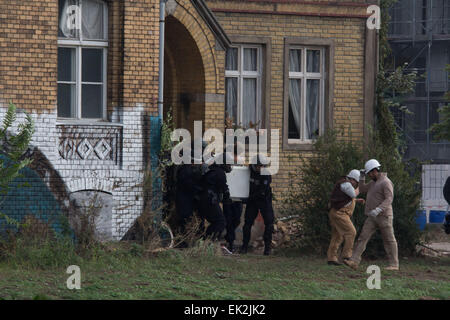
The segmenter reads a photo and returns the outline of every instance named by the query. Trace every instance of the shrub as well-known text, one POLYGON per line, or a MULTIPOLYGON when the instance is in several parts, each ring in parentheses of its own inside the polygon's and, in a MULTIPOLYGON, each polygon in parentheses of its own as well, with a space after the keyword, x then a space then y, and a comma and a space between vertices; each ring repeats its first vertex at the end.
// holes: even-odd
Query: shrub
MULTIPOLYGON (((287 195, 284 196, 283 205, 283 213, 290 215, 298 215, 302 228, 302 234, 300 240, 299 246, 305 249, 312 249, 317 253, 325 253, 330 240, 330 229, 328 219, 328 211, 327 207, 331 191, 339 177, 346 174, 352 169, 361 167, 363 156, 361 149, 353 142, 337 140, 338 132, 329 130, 314 143, 315 152, 311 158, 301 158, 301 164, 298 171, 290 175, 290 184, 291 188, 287 195)), ((359 216, 361 210, 357 208, 354 212, 359 216)))
MULTIPOLYGON (((450 141, 450 103, 448 104, 443 106, 438 109, 441 121, 438 123, 433 124, 429 130, 434 135, 432 139, 436 141, 445 140, 450 141)), ((446 101, 450 102, 450 90, 445 95, 446 101)), ((446 70, 449 75, 450 80, 450 64, 446 65, 446 70)))
MULTIPOLYGON (((16 106, 10 102, 8 109, 3 120, 2 127, 0 127, 0 204, 3 202, 9 190, 10 184, 17 178, 21 176, 20 171, 31 163, 31 161, 27 155, 27 151, 33 135, 34 133, 34 123, 30 115, 26 113, 26 118, 25 122, 18 125, 17 135, 12 135, 8 133, 16 119, 16 106)), ((0 218, 2 218, 9 224, 19 227, 19 223, 10 217, 0 212, 0 218)))

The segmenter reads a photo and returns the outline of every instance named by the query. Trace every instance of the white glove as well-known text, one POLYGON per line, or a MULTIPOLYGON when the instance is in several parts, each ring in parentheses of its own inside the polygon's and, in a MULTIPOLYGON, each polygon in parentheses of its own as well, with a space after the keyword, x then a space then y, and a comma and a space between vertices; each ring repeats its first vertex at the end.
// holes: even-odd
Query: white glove
POLYGON ((377 207, 377 208, 374 209, 367 213, 369 214, 366 214, 370 217, 372 217, 376 218, 382 211, 382 209, 377 207))

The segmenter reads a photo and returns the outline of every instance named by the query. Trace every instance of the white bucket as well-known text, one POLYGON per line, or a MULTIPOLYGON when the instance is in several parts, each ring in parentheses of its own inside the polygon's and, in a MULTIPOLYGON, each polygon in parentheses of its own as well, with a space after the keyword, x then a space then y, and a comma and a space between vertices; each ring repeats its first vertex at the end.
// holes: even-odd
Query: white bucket
POLYGON ((250 171, 249 167, 245 166, 232 166, 232 171, 226 174, 227 178, 227 183, 229 188, 230 194, 230 198, 233 200, 238 201, 242 199, 246 199, 249 197, 250 179, 250 171))

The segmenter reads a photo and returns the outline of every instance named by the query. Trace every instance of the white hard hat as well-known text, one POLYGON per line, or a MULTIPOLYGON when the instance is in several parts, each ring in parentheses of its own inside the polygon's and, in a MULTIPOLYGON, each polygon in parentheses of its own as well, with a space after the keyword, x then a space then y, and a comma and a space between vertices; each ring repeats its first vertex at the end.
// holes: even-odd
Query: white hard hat
POLYGON ((365 172, 366 174, 370 172, 372 170, 376 168, 378 169, 382 166, 381 165, 376 159, 372 159, 368 161, 367 161, 365 165, 365 172))
POLYGON ((358 182, 360 178, 360 174, 359 170, 356 170, 354 169, 350 171, 347 176, 349 178, 351 178, 358 182))

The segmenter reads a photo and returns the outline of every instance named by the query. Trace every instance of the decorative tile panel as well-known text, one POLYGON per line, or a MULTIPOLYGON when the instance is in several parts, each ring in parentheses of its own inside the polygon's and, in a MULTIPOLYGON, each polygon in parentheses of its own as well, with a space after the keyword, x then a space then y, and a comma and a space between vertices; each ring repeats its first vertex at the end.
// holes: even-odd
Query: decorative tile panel
POLYGON ((65 160, 81 160, 90 163, 98 162, 119 165, 122 153, 122 126, 92 125, 68 125, 64 124, 57 126, 58 141, 57 139, 59 158, 65 160))

